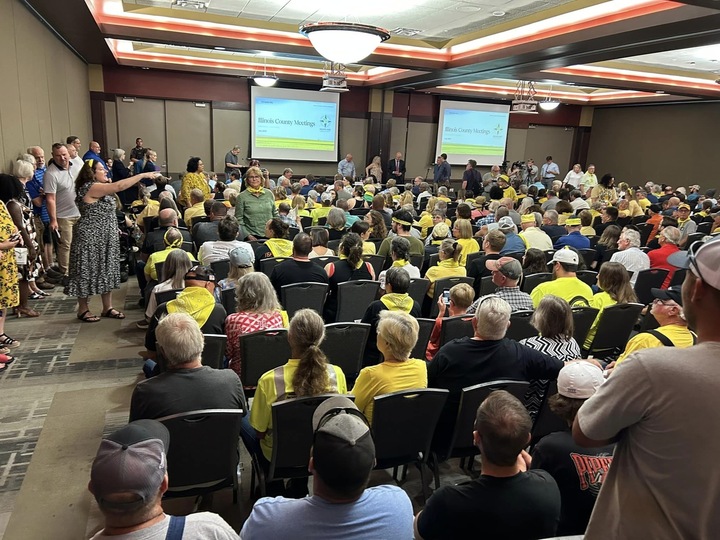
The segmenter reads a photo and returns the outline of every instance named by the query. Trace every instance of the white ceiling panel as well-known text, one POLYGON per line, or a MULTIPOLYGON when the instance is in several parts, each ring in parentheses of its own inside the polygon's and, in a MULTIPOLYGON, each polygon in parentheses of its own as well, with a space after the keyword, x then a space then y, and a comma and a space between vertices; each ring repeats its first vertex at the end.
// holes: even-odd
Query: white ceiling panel
POLYGON ((666 68, 675 68, 690 71, 695 71, 707 73, 720 74, 720 44, 684 49, 624 58, 621 61, 643 64, 666 68))

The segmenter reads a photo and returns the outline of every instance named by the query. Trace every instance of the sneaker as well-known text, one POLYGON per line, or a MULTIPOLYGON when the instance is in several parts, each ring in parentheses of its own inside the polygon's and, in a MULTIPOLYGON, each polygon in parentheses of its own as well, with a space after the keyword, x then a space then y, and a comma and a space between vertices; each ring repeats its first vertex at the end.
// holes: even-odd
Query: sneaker
POLYGON ((149 321, 143 320, 136 322, 136 327, 139 329, 143 330, 147 330, 149 327, 149 321))
POLYGON ((60 269, 56 267, 51 267, 46 270, 46 274, 51 277, 54 278, 62 278, 64 275, 64 273, 60 271, 60 269))

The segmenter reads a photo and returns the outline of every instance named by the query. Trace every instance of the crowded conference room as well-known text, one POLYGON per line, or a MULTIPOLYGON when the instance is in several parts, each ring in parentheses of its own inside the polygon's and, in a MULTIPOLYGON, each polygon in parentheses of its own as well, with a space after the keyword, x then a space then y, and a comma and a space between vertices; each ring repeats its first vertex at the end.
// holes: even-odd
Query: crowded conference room
POLYGON ((0 0, 0 69, 0 392, 0 540, 283 539, 714 539, 720 532, 720 482, 711 465, 720 451, 716 397, 720 389, 720 181, 715 173, 720 119, 720 6, 715 0, 371 1, 322 0, 0 0))

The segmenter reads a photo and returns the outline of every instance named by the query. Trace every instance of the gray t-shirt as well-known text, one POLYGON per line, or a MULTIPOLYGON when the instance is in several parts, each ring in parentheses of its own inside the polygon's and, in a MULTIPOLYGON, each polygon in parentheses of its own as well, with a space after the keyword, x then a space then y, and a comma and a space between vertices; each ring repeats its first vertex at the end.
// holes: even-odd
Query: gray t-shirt
MULTIPOLYGON (((228 152, 225 157, 225 163, 231 163, 235 165, 239 164, 238 163, 238 156, 233 154, 232 152, 228 152)), ((226 166, 225 167, 224 171, 226 175, 229 175, 232 171, 237 169, 226 166)))
POLYGON ((591 439, 601 440, 619 437, 612 465, 601 489, 585 536, 586 540, 613 538, 617 540, 647 538, 717 538, 720 527, 720 473, 717 462, 720 439, 716 428, 720 423, 720 408, 717 403, 720 392, 720 342, 707 342, 683 350, 681 356, 675 348, 665 347, 642 350, 630 356, 616 368, 610 377, 580 409, 577 418, 582 432, 591 439))
MULTIPOLYGON (((206 540, 238 540, 239 536, 221 517, 216 514, 208 512, 203 512, 187 515, 185 523, 184 532, 182 538, 189 540, 201 539, 206 540)), ((90 540, 165 540, 170 522, 170 516, 166 516, 163 521, 150 527, 126 534, 110 536, 103 534, 103 530, 99 532, 90 540)))
POLYGON ((300 499, 288 499, 283 497, 263 498, 256 502, 251 513, 241 531, 242 540, 292 538, 296 540, 308 539, 317 540, 345 538, 375 540, 379 539, 406 540, 413 539, 413 513, 411 501, 402 489, 391 485, 382 485, 366 489, 358 501, 346 504, 332 504, 317 496, 311 496, 300 499))
POLYGON ((44 190, 46 194, 55 194, 56 198, 56 218, 68 218, 79 217, 80 213, 75 203, 75 189, 74 182, 77 175, 74 164, 70 163, 68 169, 60 169, 53 163, 47 168, 44 178, 44 190))

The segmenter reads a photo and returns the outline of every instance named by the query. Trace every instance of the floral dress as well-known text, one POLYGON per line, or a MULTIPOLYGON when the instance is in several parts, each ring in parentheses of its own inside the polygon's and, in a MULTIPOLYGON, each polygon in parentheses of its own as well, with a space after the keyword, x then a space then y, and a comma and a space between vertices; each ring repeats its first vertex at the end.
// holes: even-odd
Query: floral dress
MULTIPOLYGON (((0 308, 5 309, 19 305, 18 271, 15 257, 13 249, 0 251, 0 308)), ((0 200, 0 242, 5 242, 15 233, 16 227, 4 203, 0 200)))
POLYGON ((32 211, 27 205, 20 201, 14 200, 10 200, 8 204, 12 203, 16 204, 20 207, 22 218, 22 229, 26 232, 32 243, 36 256, 34 260, 28 259, 28 264, 22 265, 18 267, 22 279, 29 281, 33 281, 39 276, 42 266, 41 255, 38 248, 38 244, 36 240, 36 232, 33 218, 32 211))
POLYGON ((80 213, 80 217, 73 227, 73 239, 70 252, 69 281, 66 295, 86 298, 93 295, 107 293, 120 287, 120 250, 118 226, 116 216, 116 202, 113 196, 107 195, 92 203, 88 203, 83 200, 94 182, 86 182, 79 190, 75 201, 80 213))

